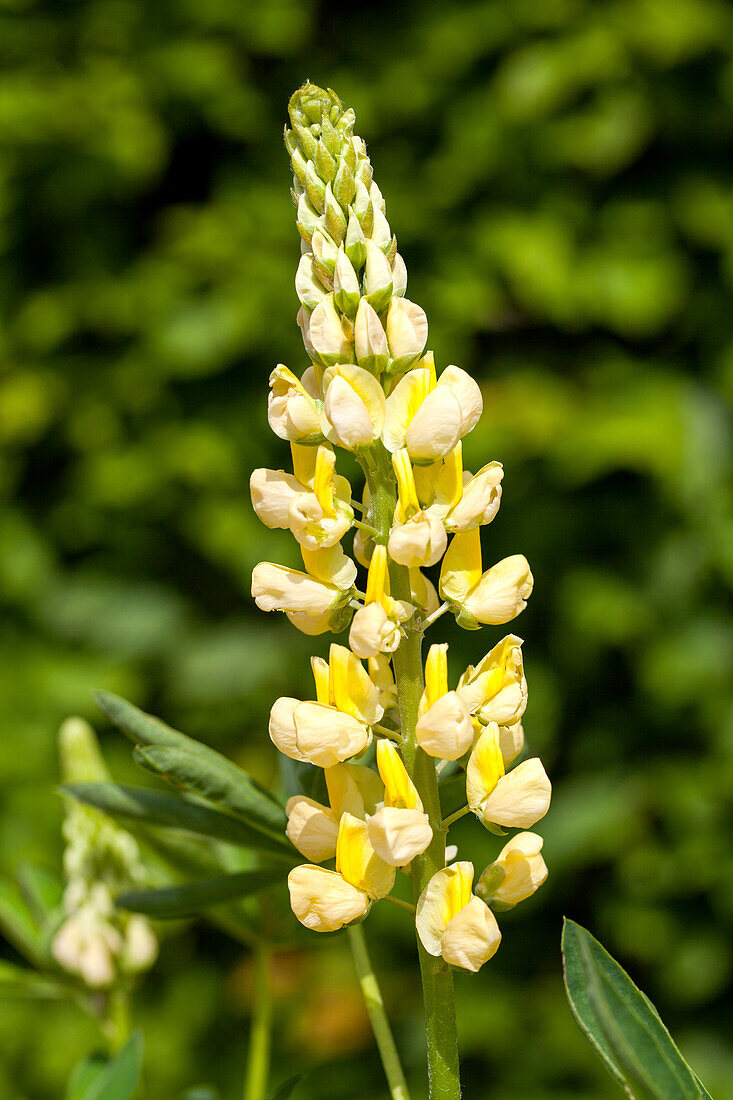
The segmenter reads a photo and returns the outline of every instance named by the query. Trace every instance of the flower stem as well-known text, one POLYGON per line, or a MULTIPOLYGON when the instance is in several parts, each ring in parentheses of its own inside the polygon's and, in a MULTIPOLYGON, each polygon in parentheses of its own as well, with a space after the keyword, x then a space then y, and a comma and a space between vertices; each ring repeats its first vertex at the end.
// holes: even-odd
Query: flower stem
POLYGON ((443 820, 443 828, 447 830, 453 823, 457 821, 470 812, 470 807, 466 805, 443 820))
POLYGON ((389 902, 394 905, 406 910, 414 916, 416 911, 415 907, 413 904, 393 896, 394 895, 387 895, 383 900, 389 902))
POLYGON ((397 1050, 386 1013, 380 989, 368 953, 363 927, 359 924, 347 928, 358 977, 388 1083, 392 1100, 409 1100, 409 1093, 397 1050))
POLYGON ((270 961, 271 949, 267 944, 259 942, 254 949, 254 964, 253 1007, 244 1088, 244 1100, 266 1100, 268 1088, 270 1053, 270 1037, 272 1013, 272 992, 270 978, 270 961))
MULTIPOLYGON (((407 622, 404 636, 393 658, 403 741, 400 750, 404 764, 417 789, 433 831, 433 839, 425 852, 411 862, 415 902, 434 874, 445 866, 445 835, 440 808, 435 762, 417 745, 415 734, 419 705, 424 685, 421 649, 422 633, 407 622)), ((460 1100, 460 1084, 453 973, 443 960, 427 953, 418 938, 418 947, 422 979, 428 1059, 429 1100, 460 1100)), ((370 494, 369 520, 378 530, 377 542, 387 544, 396 501, 395 481, 390 458, 381 443, 375 443, 366 470, 370 494)), ((411 600, 408 569, 390 561, 391 594, 396 599, 411 600)))

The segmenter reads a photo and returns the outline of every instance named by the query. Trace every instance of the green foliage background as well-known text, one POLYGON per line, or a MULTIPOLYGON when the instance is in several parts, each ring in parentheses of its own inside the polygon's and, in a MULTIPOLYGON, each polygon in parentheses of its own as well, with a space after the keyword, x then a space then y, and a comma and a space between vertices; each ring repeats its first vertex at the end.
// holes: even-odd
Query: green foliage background
MULTIPOLYGON (((275 360, 303 368, 293 280, 298 251, 281 130, 289 93, 308 76, 353 103, 410 272, 409 296, 427 308, 437 363, 457 362, 481 379, 486 413, 466 446, 468 466, 499 458, 506 466, 504 502, 489 535, 493 556, 526 552, 537 580, 534 597, 516 627, 525 639, 530 693, 526 735, 555 780, 556 798, 544 829, 551 879, 536 898, 505 918, 502 951, 478 978, 457 978, 467 1096, 495 1100, 569 1100, 617 1096, 564 1006, 558 952, 563 912, 589 926, 647 990, 715 1098, 733 1098, 731 1041, 733 885, 730 808, 733 791, 731 428, 733 385, 733 9, 721 0, 489 0, 475 3, 391 0, 357 14, 347 5, 286 0, 257 5, 234 0, 4 0, 0 6, 0 863, 7 874, 25 857, 56 867, 60 854, 54 733, 72 711, 94 718, 90 689, 114 689, 237 759, 268 783, 278 778, 265 720, 273 697, 307 691, 310 644, 277 618, 258 615, 248 594, 251 567, 260 557, 296 562, 287 537, 258 527, 246 487, 253 466, 282 464, 287 455, 265 423, 266 379, 275 360)), ((213 930, 179 928, 165 940, 159 965, 140 992, 150 1098, 173 1097, 200 1080, 238 1096, 252 974, 245 954, 213 930)), ((277 962, 276 1082, 303 1066, 316 1070, 300 1095, 324 1100, 385 1095, 344 939, 312 940, 308 950, 284 953, 277 962)), ((70 1006, 2 1005, 0 1097, 51 1100, 95 1036, 70 1006)), ((367 926, 417 1097, 422 1074, 419 1001, 410 923, 379 906, 367 926)), ((463 635, 444 621, 456 667, 486 652, 499 632, 463 635)), ((494 854, 496 841, 462 822, 455 837, 480 868, 494 854)), ((126 745, 104 728, 104 748, 118 778, 134 775, 126 745)))

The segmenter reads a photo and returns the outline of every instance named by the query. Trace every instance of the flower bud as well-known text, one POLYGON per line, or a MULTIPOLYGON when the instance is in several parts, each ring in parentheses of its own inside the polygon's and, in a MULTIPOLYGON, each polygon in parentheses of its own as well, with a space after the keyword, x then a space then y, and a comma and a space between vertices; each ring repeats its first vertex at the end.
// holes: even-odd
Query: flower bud
POLYGON ((335 307, 333 294, 328 294, 322 300, 311 315, 309 323, 309 336, 317 361, 326 367, 338 363, 347 363, 351 361, 353 351, 351 342, 344 330, 340 317, 335 307))
POLYGON ((397 252, 391 264, 392 270, 393 294, 397 297, 403 298, 405 294, 407 283, 407 269, 403 257, 397 252))
POLYGON ((360 367, 376 375, 380 374, 386 367, 389 361, 389 351, 386 335, 376 312, 367 300, 362 298, 359 304, 355 322, 355 351, 357 361, 360 367))
POLYGON ((392 294, 392 273, 390 265, 381 249, 371 240, 367 239, 365 243, 366 253, 363 288, 365 297, 367 301, 377 313, 381 312, 387 305, 392 294))
POLYGON ((424 311, 414 303, 404 298, 392 297, 389 306, 386 322, 386 331, 391 357, 389 368, 391 375, 405 372, 421 355, 427 341, 428 325, 424 311))
POLYGON ((445 526, 448 531, 464 531, 490 523, 497 514, 501 499, 501 483, 503 476, 503 466, 497 462, 492 462, 482 468, 463 488, 461 498, 445 517, 445 526))
POLYGON ((335 302, 341 312, 351 318, 355 317, 360 301, 360 288, 356 273, 342 246, 339 249, 335 265, 333 290, 335 302))
POLYGON ((326 229, 334 241, 338 244, 342 242, 345 236, 347 225, 346 217, 341 207, 334 197, 330 183, 326 184, 324 220, 326 229))
POLYGON ((366 255, 366 239, 358 219, 353 210, 350 210, 345 241, 345 251, 355 270, 359 272, 365 263, 366 255))
POLYGON ((320 214, 324 213, 325 201, 325 183, 319 176, 317 168, 313 161, 308 161, 306 165, 305 178, 303 186, 309 201, 313 208, 320 214))
POLYGON ((325 296, 326 290, 313 271, 313 254, 305 253, 301 257, 297 271, 295 281, 296 292, 301 303, 308 311, 312 311, 325 296))

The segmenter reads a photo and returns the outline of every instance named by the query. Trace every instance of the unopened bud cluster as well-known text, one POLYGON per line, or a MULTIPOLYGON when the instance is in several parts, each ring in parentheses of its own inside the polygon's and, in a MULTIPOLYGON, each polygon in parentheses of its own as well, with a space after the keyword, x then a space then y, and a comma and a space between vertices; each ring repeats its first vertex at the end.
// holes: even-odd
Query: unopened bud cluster
MULTIPOLYGON (((115 908, 115 895, 142 883, 144 876, 138 846, 131 834, 115 825, 103 813, 77 803, 67 806, 63 829, 66 845, 63 862, 66 881, 63 903, 66 916, 52 943, 52 952, 57 962, 93 989, 106 989, 149 967, 157 956, 157 941, 147 918, 136 914, 129 915, 115 908)), ((92 729, 83 719, 71 718, 62 725, 59 736, 62 775, 66 782, 99 782, 108 778, 92 729)))
MULTIPOLYGON (((271 709, 270 737, 284 755, 324 769, 328 803, 297 795, 288 802, 288 837, 310 862, 290 872, 291 907, 304 926, 329 932, 364 917, 373 902, 391 893, 398 869, 409 873, 411 861, 425 852, 443 823, 430 819, 399 749, 407 735, 442 769, 448 761, 465 771, 467 807, 493 832, 529 828, 546 814, 551 786, 539 759, 527 759, 508 770, 523 750, 522 716, 527 699, 520 638, 509 634, 449 688, 446 644, 431 645, 425 663, 424 688, 415 730, 401 730, 393 657, 407 635, 422 631, 448 607, 466 630, 507 623, 524 609, 534 582, 525 556, 513 555, 484 570, 479 529, 493 521, 500 507, 503 469, 495 460, 472 474, 463 467, 462 440, 481 418, 482 396, 476 381, 456 365, 437 373, 432 353, 426 351, 427 321, 423 310, 405 297, 407 277, 363 141, 353 134, 354 116, 333 93, 306 84, 292 99, 285 139, 291 158, 302 254, 296 277, 300 327, 309 364, 301 373, 280 365, 271 374, 268 419, 275 434, 290 443, 293 471, 257 469, 250 480, 254 508, 266 527, 290 530, 300 547, 304 571, 264 562, 254 568, 251 592, 262 611, 281 611, 306 635, 349 630, 348 645, 332 644, 328 660, 312 657, 315 699, 280 698, 271 709), (347 479, 336 472, 335 447, 352 452, 368 477, 359 501, 347 479), (390 495, 386 527, 375 495, 390 495), (353 529, 353 557, 342 548, 342 540, 353 529), (425 571, 440 564, 437 588, 425 571), (367 570, 362 590, 357 587, 358 564, 367 570), (396 576, 402 577, 399 600, 391 594, 396 576)), ((506 909, 532 894, 546 877, 541 838, 525 830, 512 837, 472 890, 473 866, 460 860, 436 872, 417 902, 417 931, 426 950, 456 966, 475 971, 497 950, 500 934, 492 910, 506 909)))

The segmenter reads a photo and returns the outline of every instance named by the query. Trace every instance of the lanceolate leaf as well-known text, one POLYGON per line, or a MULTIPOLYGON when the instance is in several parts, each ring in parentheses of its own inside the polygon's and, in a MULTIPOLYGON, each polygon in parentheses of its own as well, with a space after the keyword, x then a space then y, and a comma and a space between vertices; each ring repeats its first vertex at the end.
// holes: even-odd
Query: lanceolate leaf
POLYGON ((562 939, 566 992, 575 1019, 610 1073, 633 1100, 700 1100, 708 1095, 681 1055, 651 1002, 635 985, 622 968, 588 932, 573 921, 565 920, 562 939))
POLYGON ((104 1061, 96 1057, 90 1058, 77 1067, 71 1078, 67 1089, 66 1100, 129 1100, 136 1093, 142 1068, 143 1042, 141 1031, 133 1033, 125 1046, 112 1061, 104 1061))
MULTIPOLYGON (((277 833, 284 830, 286 821, 283 809, 272 795, 235 764, 216 751, 177 731, 116 695, 104 692, 95 693, 95 699, 102 710, 118 728, 137 745, 153 749, 178 750, 189 755, 188 765, 181 764, 182 773, 189 773, 192 780, 198 776, 198 781, 211 790, 208 797, 244 817, 253 824, 259 823, 277 833), (198 757, 199 769, 194 769, 191 757, 198 757)), ((155 756, 149 757, 149 767, 161 774, 169 774, 172 779, 184 785, 168 768, 171 762, 170 757, 164 755, 156 760, 155 756)), ((189 789, 200 790, 196 785, 189 789)))
POLYGON ((116 900, 117 906, 159 919, 184 917, 200 913, 213 906, 252 895, 278 882, 285 883, 285 869, 281 866, 256 869, 194 883, 146 891, 130 892, 119 896, 116 900))
POLYGON ((288 820, 282 808, 269 798, 261 795, 248 776, 223 756, 202 754, 195 750, 166 746, 152 746, 135 748, 135 760, 143 767, 176 786, 193 792, 212 802, 225 808, 255 828, 276 835, 283 835, 288 820))
POLYGON ((298 1074, 289 1078, 279 1086, 275 1092, 271 1095, 270 1100, 286 1100, 291 1097, 296 1087, 304 1078, 304 1074, 298 1074))
POLYGON ((235 817, 187 800, 183 797, 142 788, 136 788, 111 783, 67 784, 61 792, 87 805, 92 806, 121 821, 180 829, 221 840, 257 851, 267 851, 288 859, 288 839, 274 838, 253 828, 235 817))
POLYGON ((42 949, 40 931, 37 921, 17 885, 9 880, 0 880, 0 928, 7 938, 28 958, 37 959, 42 949))

